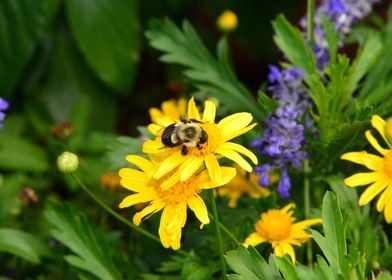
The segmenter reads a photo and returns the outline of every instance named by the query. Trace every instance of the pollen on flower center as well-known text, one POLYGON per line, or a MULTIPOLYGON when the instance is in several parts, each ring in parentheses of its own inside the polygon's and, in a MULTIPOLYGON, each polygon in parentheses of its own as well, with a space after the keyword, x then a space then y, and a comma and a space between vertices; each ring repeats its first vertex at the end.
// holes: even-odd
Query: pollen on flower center
POLYGON ((386 154, 385 153, 383 162, 384 166, 384 171, 388 177, 392 178, 392 150, 388 150, 386 154))
POLYGON ((190 155, 199 156, 203 156, 210 153, 215 151, 219 146, 221 143, 221 136, 220 131, 214 123, 204 123, 199 126, 208 134, 208 139, 206 143, 202 144, 200 148, 196 147, 194 147, 188 148, 188 152, 190 155))
POLYGON ((263 237, 269 241, 280 241, 285 239, 290 236, 291 228, 292 224, 294 220, 290 215, 281 211, 273 209, 261 215, 261 220, 256 223, 256 229, 259 235, 263 237))
POLYGON ((179 182, 175 184, 175 185, 168 189, 163 189, 159 186, 155 187, 155 189, 160 199, 167 204, 177 204, 186 201, 192 197, 192 196, 197 195, 200 190, 199 191, 199 186, 196 184, 191 184, 193 183, 188 181, 186 182, 179 182))

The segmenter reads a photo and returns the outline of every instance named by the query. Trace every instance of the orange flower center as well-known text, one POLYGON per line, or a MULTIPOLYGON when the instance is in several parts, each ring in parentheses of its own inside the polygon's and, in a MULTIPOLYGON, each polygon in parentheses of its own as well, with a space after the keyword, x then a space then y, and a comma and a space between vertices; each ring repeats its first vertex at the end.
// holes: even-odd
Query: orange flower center
POLYGON ((261 215, 261 220, 256 223, 256 229, 258 234, 266 239, 271 242, 274 241, 281 241, 289 237, 291 232, 292 222, 293 224, 294 218, 290 215, 280 210, 272 209, 261 215))
POLYGON ((206 143, 202 144, 200 148, 194 147, 189 147, 188 149, 188 153, 189 155, 200 156, 204 156, 210 153, 212 153, 216 151, 221 143, 221 135, 220 131, 215 123, 204 123, 199 126, 207 133, 208 137, 208 139, 206 143))
MULTIPOLYGON (((155 189, 159 198, 167 204, 177 204, 182 203, 189 200, 192 197, 196 195, 201 191, 198 184, 195 184, 191 181, 193 180, 189 180, 184 182, 180 182, 180 181, 168 189, 165 190, 158 186, 155 189)), ((164 181, 166 176, 161 180, 164 181)))
POLYGON ((392 150, 388 150, 384 156, 383 165, 384 163, 384 171, 391 179, 392 177, 392 150))

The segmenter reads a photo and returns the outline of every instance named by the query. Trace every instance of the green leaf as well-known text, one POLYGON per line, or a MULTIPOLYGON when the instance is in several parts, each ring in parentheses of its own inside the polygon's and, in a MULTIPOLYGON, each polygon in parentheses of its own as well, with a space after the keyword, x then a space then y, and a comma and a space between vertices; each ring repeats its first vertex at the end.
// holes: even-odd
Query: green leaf
POLYGON ((193 262, 189 262, 189 261, 184 264, 184 265, 181 272, 181 279, 188 280, 210 279, 211 279, 212 274, 213 272, 213 268, 211 267, 201 266, 200 264, 193 262))
POLYGON ((87 219, 83 214, 79 213, 69 204, 55 204, 51 210, 45 212, 46 217, 57 229, 52 230, 54 237, 70 249, 75 254, 64 257, 68 263, 80 269, 91 273, 100 279, 121 279, 120 275, 111 258, 108 248, 109 245, 102 240, 97 240, 92 227, 87 219))
POLYGON ((108 85, 115 90, 122 92, 129 90, 134 81, 137 63, 139 59, 139 49, 140 45, 139 32, 139 21, 136 1, 132 0, 102 0, 98 1, 82 0, 70 0, 65 2, 67 17, 79 48, 85 57, 88 63, 98 76, 108 85))
POLYGON ((274 256, 273 259, 277 267, 280 271, 285 279, 290 280, 300 280, 296 272, 295 266, 293 264, 290 258, 286 257, 280 257, 274 256))
POLYGON ((47 255, 49 251, 48 247, 33 235, 17 229, 7 228, 0 228, 0 251, 7 252, 15 255, 34 263, 40 263, 40 255, 47 255))
POLYGON ((0 136, 0 167, 1 169, 17 171, 26 171, 34 173, 42 173, 48 171, 49 165, 47 155, 44 150, 32 143, 27 139, 9 134, 1 133, 0 136))
POLYGON ((292 64, 303 69, 308 75, 312 75, 317 74, 317 69, 313 52, 310 48, 307 47, 304 39, 299 29, 295 27, 282 15, 278 15, 278 17, 273 21, 272 25, 276 35, 274 38, 275 42, 287 57, 292 64))
POLYGON ((278 271, 274 265, 273 267, 271 260, 269 264, 260 256, 256 249, 252 247, 246 248, 240 245, 237 250, 234 250, 227 252, 225 257, 226 261, 232 270, 238 274, 240 278, 234 275, 230 275, 230 279, 262 280, 277 279, 282 279, 278 271))
POLYGON ((20 212, 22 205, 21 201, 19 197, 19 193, 23 185, 26 181, 26 176, 22 174, 18 174, 8 175, 4 177, 0 175, 0 224, 4 224, 2 222, 8 214, 15 214, 20 212))
POLYGON ((152 47, 164 52, 160 59, 167 63, 179 64, 185 67, 184 75, 190 79, 199 92, 209 93, 219 99, 231 112, 246 111, 250 112, 259 120, 263 120, 268 112, 263 111, 254 100, 252 95, 238 80, 233 73, 228 54, 227 40, 223 39, 218 43, 218 57, 216 58, 209 52, 190 23, 186 21, 183 22, 182 29, 179 29, 171 20, 167 19, 161 20, 151 20, 146 35, 152 47))
POLYGON ((315 230, 311 230, 311 232, 315 241, 321 249, 329 264, 330 268, 337 275, 348 275, 347 253, 345 233, 345 229, 346 225, 343 219, 337 197, 333 193, 328 191, 324 196, 322 208, 322 215, 323 227, 325 236, 323 236, 315 230))
POLYGON ((25 65, 31 56, 38 41, 44 25, 44 19, 42 1, 16 0, 12 1, 0 1, 0 56, 1 65, 0 68, 0 85, 2 96, 8 97, 11 93, 21 75, 25 65))
POLYGON ((109 162, 111 169, 116 170, 130 165, 125 159, 127 155, 134 154, 141 154, 141 151, 143 142, 139 139, 125 136, 120 136, 122 137, 118 137, 116 141, 111 143, 107 147, 107 151, 105 154, 105 159, 109 162))
POLYGON ((392 276, 389 271, 381 271, 377 276, 375 279, 378 280, 392 280, 392 276))

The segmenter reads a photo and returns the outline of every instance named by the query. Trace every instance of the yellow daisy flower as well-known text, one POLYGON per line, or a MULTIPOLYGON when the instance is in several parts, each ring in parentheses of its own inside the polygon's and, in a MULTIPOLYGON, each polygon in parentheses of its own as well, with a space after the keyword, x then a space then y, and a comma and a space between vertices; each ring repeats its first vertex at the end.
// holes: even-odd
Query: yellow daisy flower
POLYGON ((371 171, 358 173, 346 178, 344 182, 348 187, 353 187, 371 184, 361 195, 358 204, 362 206, 367 204, 379 194, 381 193, 376 205, 376 209, 380 212, 384 210, 384 214, 385 218, 388 223, 392 223, 392 146, 387 140, 386 129, 388 129, 385 122, 381 117, 374 115, 371 120, 371 124, 382 137, 388 146, 388 148, 384 149, 373 136, 371 131, 369 130, 365 132, 365 136, 370 144, 381 154, 381 156, 369 154, 365 151, 355 152, 349 152, 342 155, 341 159, 346 160, 363 165, 371 171))
POLYGON ((258 184, 258 179, 259 175, 255 173, 248 173, 244 170, 236 166, 237 174, 232 181, 218 189, 218 194, 221 196, 227 196, 229 199, 228 206, 232 208, 238 207, 237 206, 239 198, 245 195, 249 196, 250 198, 257 199, 261 197, 266 197, 271 193, 267 188, 263 187, 258 184))
POLYGON ((147 140, 143 146, 143 152, 153 155, 165 155, 165 159, 161 163, 157 169, 152 171, 151 176, 155 179, 160 179, 171 171, 173 173, 162 183, 162 188, 169 188, 179 181, 183 182, 189 179, 195 172, 201 168, 204 164, 212 181, 216 183, 220 182, 222 174, 218 160, 219 157, 225 157, 233 161, 248 172, 252 172, 252 166, 244 159, 242 155, 246 156, 255 164, 257 164, 257 157, 248 149, 236 143, 230 142, 230 140, 251 130, 257 124, 250 124, 253 116, 249 113, 236 113, 224 118, 215 124, 216 105, 211 101, 206 101, 203 114, 199 113, 193 98, 188 103, 187 113, 184 117, 196 124, 207 134, 208 138, 206 142, 199 145, 199 147, 187 147, 187 153, 183 155, 182 151, 183 145, 172 147, 165 146, 161 140, 161 136, 165 128, 181 120, 170 117, 162 117, 158 119, 158 123, 149 125, 150 131, 158 137, 154 140, 147 140))
POLYGON ((120 169, 119 174, 121 178, 121 183, 123 187, 133 192, 122 200, 119 207, 123 208, 142 203, 147 203, 147 206, 133 216, 133 224, 140 225, 142 219, 162 210, 159 229, 159 235, 162 245, 166 248, 170 247, 175 250, 179 249, 181 245, 180 241, 181 239, 182 229, 186 223, 188 206, 193 212, 202 225, 210 223, 206 206, 203 200, 199 195, 202 190, 214 188, 227 183, 235 177, 235 168, 225 167, 220 167, 221 178, 218 184, 213 183, 205 170, 195 175, 190 176, 186 181, 176 183, 169 189, 165 190, 160 187, 163 178, 156 180, 146 175, 155 168, 155 163, 140 156, 130 155, 126 159, 131 163, 140 168, 140 170, 129 168, 124 168, 120 169))
POLYGON ((161 109, 155 108, 151 108, 149 111, 150 116, 152 123, 158 124, 159 120, 159 118, 166 117, 170 117, 176 120, 179 120, 181 116, 185 116, 186 115, 187 103, 185 99, 183 98, 177 99, 179 100, 172 99, 162 102, 161 107, 161 109))
POLYGON ((293 209, 295 206, 292 202, 281 209, 271 209, 260 215, 260 220, 255 225, 256 232, 250 234, 244 242, 244 246, 248 247, 249 245, 254 246, 266 242, 271 243, 275 255, 280 256, 289 255, 294 264, 296 260, 295 253, 292 245, 299 246, 311 238, 311 235, 305 231, 310 226, 322 222, 322 220, 318 218, 305 220, 300 222, 294 223, 295 219, 293 216, 293 209))

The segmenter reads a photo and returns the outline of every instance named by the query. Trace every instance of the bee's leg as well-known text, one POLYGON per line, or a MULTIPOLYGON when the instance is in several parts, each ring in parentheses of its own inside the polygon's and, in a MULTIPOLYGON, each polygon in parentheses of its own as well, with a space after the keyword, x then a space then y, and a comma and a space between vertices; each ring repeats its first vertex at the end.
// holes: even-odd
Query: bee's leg
POLYGON ((199 143, 195 146, 199 149, 197 150, 201 150, 202 149, 202 145, 201 147, 200 143, 199 143))
POLYGON ((187 155, 188 153, 188 151, 187 146, 183 145, 181 152, 182 155, 187 155))

